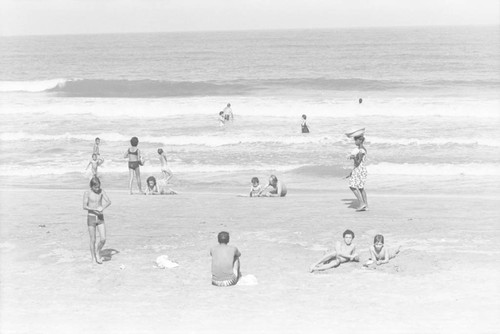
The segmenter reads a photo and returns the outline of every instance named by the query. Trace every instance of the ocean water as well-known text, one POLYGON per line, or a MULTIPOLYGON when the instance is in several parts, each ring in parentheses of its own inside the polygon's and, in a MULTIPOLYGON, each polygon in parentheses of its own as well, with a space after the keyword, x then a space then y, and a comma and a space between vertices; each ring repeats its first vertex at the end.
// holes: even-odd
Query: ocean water
POLYGON ((265 177, 271 173, 321 179, 346 175, 352 163, 346 159, 354 143, 343 134, 355 128, 365 127, 369 178, 401 176, 438 177, 468 176, 488 179, 500 175, 500 27, 447 27, 180 33, 14 37, 0 37, 0 151, 0 179, 15 183, 46 181, 81 185, 89 180, 84 170, 91 156, 94 138, 101 137, 101 154, 105 161, 99 172, 110 187, 126 187, 128 168, 123 155, 133 135, 140 139, 139 147, 147 159, 141 174, 159 176, 158 147, 164 147, 178 183, 201 182, 223 182, 229 175, 247 185, 252 176, 265 177), (218 123, 218 113, 227 103, 232 103, 235 121, 221 128, 218 123), (311 133, 300 134, 301 114, 306 114, 311 133))

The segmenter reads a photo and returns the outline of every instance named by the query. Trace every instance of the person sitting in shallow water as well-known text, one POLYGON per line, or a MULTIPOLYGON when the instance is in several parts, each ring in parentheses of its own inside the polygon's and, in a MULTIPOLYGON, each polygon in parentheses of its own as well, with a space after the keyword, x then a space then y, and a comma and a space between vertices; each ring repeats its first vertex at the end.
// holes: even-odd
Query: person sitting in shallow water
POLYGON ((287 193, 287 189, 285 184, 283 182, 279 181, 277 177, 275 175, 271 175, 269 179, 269 183, 265 188, 261 190, 258 196, 261 197, 285 197, 287 193))

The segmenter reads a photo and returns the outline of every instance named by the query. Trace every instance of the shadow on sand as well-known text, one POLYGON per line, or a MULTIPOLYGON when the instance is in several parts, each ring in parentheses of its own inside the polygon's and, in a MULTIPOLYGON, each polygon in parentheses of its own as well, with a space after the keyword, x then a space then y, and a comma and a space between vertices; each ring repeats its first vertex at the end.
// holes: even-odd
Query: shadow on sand
POLYGON ((358 205, 358 201, 355 199, 342 199, 342 201, 348 208, 357 209, 358 205))
POLYGON ((114 249, 102 249, 100 252, 100 256, 102 257, 103 261, 109 261, 111 260, 113 256, 119 253, 119 251, 114 249))

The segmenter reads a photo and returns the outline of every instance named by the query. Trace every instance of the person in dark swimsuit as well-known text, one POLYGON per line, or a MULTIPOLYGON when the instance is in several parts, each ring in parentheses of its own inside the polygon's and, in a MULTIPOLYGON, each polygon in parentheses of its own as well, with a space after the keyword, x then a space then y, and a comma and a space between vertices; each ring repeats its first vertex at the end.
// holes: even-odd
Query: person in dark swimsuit
POLYGON ((301 127, 302 133, 309 133, 309 131, 306 121, 307 117, 304 113, 302 116, 302 122, 301 127))
POLYGON ((140 167, 142 164, 140 150, 137 148, 139 141, 137 137, 132 137, 130 141, 131 147, 124 153, 124 158, 128 158, 128 165, 130 178, 129 179, 129 186, 130 194, 133 194, 132 189, 133 180, 135 175, 137 181, 137 185, 140 193, 143 193, 141 182, 140 171, 140 167))

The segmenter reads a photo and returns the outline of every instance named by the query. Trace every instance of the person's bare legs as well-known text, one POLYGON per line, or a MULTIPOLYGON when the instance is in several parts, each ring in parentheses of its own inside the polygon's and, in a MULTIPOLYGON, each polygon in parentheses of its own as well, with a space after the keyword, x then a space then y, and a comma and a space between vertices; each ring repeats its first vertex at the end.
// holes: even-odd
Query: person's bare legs
POLYGON ((96 261, 98 263, 102 263, 97 260, 96 253, 96 227, 94 226, 88 226, 89 233, 90 239, 90 250, 92 258, 92 261, 96 261))
POLYGON ((137 185, 139 189, 140 193, 144 193, 142 188, 141 181, 140 173, 140 169, 139 167, 135 169, 136 181, 137 179, 137 185))
POLYGON ((331 262, 321 264, 316 266, 315 267, 311 272, 318 271, 322 271, 337 267, 340 265, 341 261, 337 258, 334 259, 330 261, 331 262))
POLYGON ((132 190, 132 186, 134 175, 134 170, 129 168, 129 190, 130 194, 133 194, 132 190))
POLYGON ((366 210, 368 209, 368 205, 366 192, 364 188, 360 188, 359 190, 361 194, 365 207, 365 211, 366 210))
POLYGON ((350 187, 351 191, 353 192, 357 199, 359 203, 359 205, 357 209, 355 210, 361 210, 366 206, 363 200, 363 198, 361 194, 359 189, 357 188, 350 187))
POLYGON ((326 264, 326 263, 330 263, 333 261, 335 261, 336 256, 336 252, 328 252, 318 261, 312 265, 311 265, 310 269, 310 273, 318 269, 317 268, 322 266, 326 264))
POLYGON ((101 264, 103 259, 102 258, 100 254, 101 251, 106 241, 106 233, 105 224, 103 223, 98 225, 97 224, 98 233, 99 231, 99 236, 100 240, 97 246, 96 253, 96 262, 100 264, 101 264))

